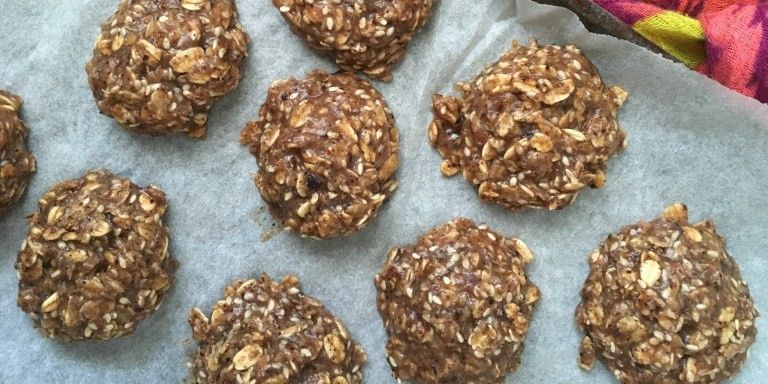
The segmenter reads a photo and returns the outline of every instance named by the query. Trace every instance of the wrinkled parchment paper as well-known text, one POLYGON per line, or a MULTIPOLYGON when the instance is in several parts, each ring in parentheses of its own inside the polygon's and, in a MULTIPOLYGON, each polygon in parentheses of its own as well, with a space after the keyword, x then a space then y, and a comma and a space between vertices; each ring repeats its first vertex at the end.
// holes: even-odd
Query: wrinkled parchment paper
MULTIPOLYGON (((197 141, 179 137, 144 137, 126 132, 109 119, 99 115, 87 85, 84 68, 101 21, 114 11, 118 1, 5 0, 0 7, 0 85, 25 97, 23 115, 31 130, 29 144, 40 165, 25 198, 0 220, 0 383, 178 383, 186 379, 190 331, 186 321, 190 307, 199 306, 208 313, 229 281, 269 272, 274 278, 293 273, 301 278, 305 292, 323 301, 344 323, 370 356, 364 375, 367 383, 394 383, 384 357, 385 332, 375 308, 372 279, 390 246, 413 242, 420 234, 457 216, 465 216, 526 241, 536 256, 528 275, 542 290, 543 297, 534 316, 519 371, 508 379, 508 383, 615 383, 600 363, 592 373, 582 372, 575 364, 580 337, 573 316, 580 288, 587 273, 587 255, 611 232, 626 224, 656 217, 668 202, 687 202, 692 220, 713 218, 742 270, 759 309, 768 315, 768 235, 768 107, 730 91, 706 78, 623 41, 588 33, 571 12, 522 0, 442 0, 425 30, 415 38, 404 62, 396 70, 392 84, 376 83, 394 111, 402 138, 400 188, 369 227, 352 236, 322 243, 282 232, 265 243, 259 239, 274 226, 250 178, 256 169, 255 159, 238 142, 238 134, 248 120, 255 118, 270 83, 276 79, 303 75, 314 68, 333 69, 332 63, 311 53, 289 30, 268 0, 238 0, 241 21, 253 40, 241 86, 213 108, 207 140, 197 141), (474 77, 485 63, 493 62, 515 39, 526 41, 536 36, 542 43, 576 43, 596 63, 608 84, 621 84, 631 95, 620 116, 628 135, 629 147, 610 162, 606 187, 583 192, 572 206, 560 212, 528 211, 513 213, 479 202, 473 189, 460 177, 445 179, 439 172, 440 157, 427 143, 426 128, 431 117, 430 98, 434 92, 451 92, 452 83, 474 77), (181 264, 175 285, 162 307, 130 336, 106 342, 59 343, 41 338, 16 305, 17 282, 13 265, 26 231, 25 216, 36 209, 36 199, 58 180, 81 176, 87 169, 105 167, 142 185, 156 184, 166 191, 170 202, 171 251, 181 264)), ((768 378, 768 318, 758 322, 760 334, 748 361, 733 383, 760 383, 768 378)))

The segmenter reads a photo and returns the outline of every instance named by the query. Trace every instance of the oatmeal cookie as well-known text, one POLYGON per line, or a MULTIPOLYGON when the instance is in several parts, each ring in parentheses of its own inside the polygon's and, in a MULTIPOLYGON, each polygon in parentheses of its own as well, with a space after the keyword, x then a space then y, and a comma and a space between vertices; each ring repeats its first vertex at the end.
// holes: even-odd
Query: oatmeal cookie
POLYGON ((689 223, 685 205, 675 204, 665 209, 661 218, 628 226, 608 238, 589 258, 590 272, 581 292, 582 300, 576 311, 577 324, 586 334, 581 344, 579 366, 590 370, 598 357, 613 372, 621 383, 719 383, 737 374, 757 333, 755 322, 758 315, 748 289, 734 260, 725 249, 725 240, 716 233, 713 221, 689 223))
POLYGON ((89 83, 101 113, 113 118, 124 127, 135 132, 153 134, 168 134, 181 133, 197 138, 204 137, 209 109, 216 100, 236 88, 240 80, 243 60, 246 55, 248 37, 238 22, 235 6, 233 0, 122 0, 116 12, 103 23, 93 51, 93 57, 86 67, 89 83))
POLYGON ((327 238, 352 233, 367 225, 397 186, 395 175, 399 160, 397 155, 399 136, 392 114, 381 94, 367 81, 348 73, 329 74, 321 71, 313 71, 305 79, 277 80, 269 89, 266 101, 261 107, 258 120, 248 123, 241 136, 241 140, 258 159, 259 169, 255 181, 273 216, 287 229, 296 231, 305 236, 327 238))
POLYGON ((304 39, 309 47, 319 53, 333 58, 340 68, 352 72, 361 71, 373 78, 389 82, 392 78, 391 68, 403 59, 408 44, 412 38, 425 24, 430 17, 435 0, 318 0, 314 1, 294 0, 273 0, 274 5, 289 24, 294 33, 304 39))
POLYGON ((25 142, 28 133, 27 128, 19 117, 19 111, 23 102, 20 97, 0 89, 0 215, 13 203, 21 198, 25 191, 30 177, 34 173, 36 166, 35 158, 28 152, 25 142))
POLYGON ((19 280, 18 304, 33 320, 44 336, 65 341, 88 339, 105 340, 132 333, 138 323, 156 310, 161 304, 172 284, 177 263, 168 254, 168 230, 162 221, 167 208, 165 194, 155 187, 140 188, 127 179, 119 178, 104 170, 88 172, 83 178, 58 183, 39 200, 39 211, 29 217, 29 232, 15 264, 19 280))
POLYGON ((448 177, 460 172, 476 187, 482 200, 496 203, 513 210, 528 207, 554 210, 563 208, 573 202, 580 190, 587 186, 598 188, 604 184, 608 159, 625 146, 625 133, 619 126, 617 120, 618 110, 628 94, 617 87, 607 88, 593 64, 574 46, 537 45, 534 41, 527 47, 515 44, 495 63, 489 66, 472 82, 457 85, 464 95, 460 98, 438 95, 433 96, 434 119, 428 129, 429 139, 444 159, 440 170, 448 177))
POLYGON ((477 226, 468 219, 456 219, 420 237, 417 244, 394 248, 388 254, 386 263, 374 279, 377 290, 377 306, 389 337, 386 347, 388 360, 397 378, 424 384, 453 383, 477 384, 486 383, 503 383, 506 376, 517 370, 535 303, 540 297, 539 289, 526 277, 525 268, 534 256, 521 240, 505 237, 483 225, 477 226))
POLYGON ((329 313, 320 302, 302 294, 297 277, 287 276, 280 282, 273 281, 266 274, 257 279, 233 282, 226 289, 224 298, 215 304, 209 319, 198 307, 192 310, 189 317, 194 339, 198 342, 198 350, 192 365, 193 382, 201 384, 210 383, 318 384, 362 384, 361 366, 366 362, 366 357, 361 347, 351 339, 340 320, 329 313))

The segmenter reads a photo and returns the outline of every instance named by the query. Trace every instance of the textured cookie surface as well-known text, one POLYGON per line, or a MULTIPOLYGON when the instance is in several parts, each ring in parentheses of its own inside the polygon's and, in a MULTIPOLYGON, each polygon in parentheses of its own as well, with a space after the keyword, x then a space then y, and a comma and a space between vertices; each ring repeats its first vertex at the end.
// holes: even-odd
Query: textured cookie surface
POLYGON ((328 238, 354 232, 368 224, 383 203, 397 187, 394 174, 399 162, 397 151, 399 139, 393 116, 381 94, 373 88, 369 82, 347 73, 330 74, 315 70, 305 78, 275 81, 269 89, 266 101, 261 107, 258 120, 249 123, 242 132, 241 140, 257 158, 259 166, 256 183, 273 216, 286 228, 314 238, 328 238))
POLYGON ((39 211, 29 218, 29 231, 16 263, 19 280, 18 304, 33 320, 44 336, 65 341, 88 339, 104 340, 132 333, 138 323, 156 310, 162 302, 174 279, 176 263, 168 254, 168 231, 162 222, 167 206, 164 193, 155 187, 140 188, 127 179, 116 177, 106 171, 89 171, 83 178, 58 183, 39 200, 39 211))
POLYGON ((661 218, 629 226, 612 235, 589 256, 590 272, 581 293, 582 300, 576 311, 577 324, 586 334, 581 345, 579 365, 590 370, 598 357, 614 373, 621 383, 720 383, 738 372, 757 333, 755 320, 758 315, 746 284, 742 279, 736 262, 725 250, 725 241, 716 233, 712 221, 689 224, 685 205, 675 204, 666 209, 661 218))
POLYGON ((440 170, 449 177, 461 171, 465 178, 478 188, 479 198, 512 209, 527 207, 555 210, 569 205, 586 185, 597 189, 604 184, 608 159, 625 146, 625 134, 616 121, 618 110, 626 98, 626 92, 617 87, 607 88, 592 63, 574 46, 538 46, 534 41, 528 48, 514 43, 512 48, 495 63, 489 66, 472 82, 457 85, 463 94, 461 98, 438 95, 433 96, 434 119, 428 128, 429 138, 444 159, 440 170))
POLYGON ((28 152, 25 142, 28 132, 26 127, 19 117, 19 111, 23 102, 20 97, 0 89, 0 215, 14 202, 20 199, 27 187, 29 179, 35 170, 36 164, 35 158, 28 152))
POLYGON ((273 0, 273 4, 277 7, 295 34, 303 38, 311 49, 334 59, 341 69, 353 72, 361 71, 373 78, 386 81, 392 80, 391 67, 401 61, 406 53, 406 49, 413 36, 421 29, 430 17, 435 0, 318 0, 314 1, 294 0, 273 0))
POLYGON ((232 0, 122 0, 116 12, 103 23, 93 51, 93 57, 86 67, 89 82, 100 112, 113 118, 126 129, 142 133, 155 134, 181 133, 198 138, 204 136, 209 110, 214 101, 233 90, 239 83, 248 38, 238 22, 235 6, 232 0))
POLYGON ((193 381, 197 383, 312 384, 362 384, 361 366, 367 361, 362 348, 351 339, 341 322, 327 311, 320 302, 302 294, 297 277, 289 276, 278 282, 263 274, 259 279, 232 282, 225 290, 225 297, 215 304, 209 317, 196 307, 190 312, 189 321, 199 348, 192 364, 193 381))
POLYGON ((381 271, 376 275, 377 305, 389 338, 385 348, 389 362, 397 378, 422 383, 503 383, 506 376, 517 369, 535 303, 540 295, 538 288, 526 278, 525 268, 534 256, 521 240, 505 237, 483 225, 478 226, 466 219, 456 219, 421 236, 416 244, 391 249, 381 271))

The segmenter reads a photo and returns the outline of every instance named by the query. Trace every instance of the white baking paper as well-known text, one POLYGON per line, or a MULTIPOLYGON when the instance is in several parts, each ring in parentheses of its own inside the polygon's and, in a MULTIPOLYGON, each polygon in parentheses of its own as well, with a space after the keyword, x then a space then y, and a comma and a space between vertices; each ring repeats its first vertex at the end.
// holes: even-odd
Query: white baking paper
MULTIPOLYGON (((403 63, 396 68, 393 83, 375 83, 392 107, 402 137, 400 187, 370 226, 352 236, 330 241, 315 241, 284 232, 263 243, 260 239, 274 225, 251 180, 257 162, 238 141, 239 131, 255 116, 272 80, 305 74, 315 68, 334 70, 333 63, 310 52, 290 30, 268 0, 238 0, 241 21, 253 40, 240 88, 217 103, 210 115, 207 140, 198 141, 180 137, 150 137, 129 133, 98 113, 87 83, 84 65, 90 57, 99 23, 116 9, 117 0, 4 0, 0 6, 0 86, 24 96, 23 115, 31 130, 29 145, 40 164, 24 199, 0 220, 0 383, 181 383, 187 375, 190 330, 187 324, 187 312, 195 305, 208 312, 229 281, 268 273, 277 278, 289 273, 299 275, 306 293, 323 301, 346 325, 368 354, 369 362, 364 369, 366 383, 394 383, 384 357, 385 332, 375 307, 375 292, 372 280, 391 245, 414 242, 422 232, 462 215, 524 240, 537 255, 528 273, 543 295, 533 318, 520 369, 507 383, 611 383, 616 381, 599 363, 593 372, 583 373, 575 363, 580 337, 573 315, 587 271, 587 255, 610 233, 629 223, 656 217, 669 202, 682 201, 688 204, 692 220, 713 218, 741 269, 759 309, 768 314, 768 278, 768 107, 733 92, 700 75, 627 42, 587 32, 570 11, 521 0, 441 0, 426 28, 415 38, 403 63), (460 177, 445 179, 439 171, 440 157, 427 142, 426 128, 431 117, 430 98, 434 92, 452 92, 452 83, 474 77, 486 63, 493 62, 515 39, 526 42, 535 37, 542 43, 577 43, 595 63, 609 84, 619 84, 631 94, 619 117, 628 134, 628 148, 610 161, 605 188, 584 191, 572 206, 560 212, 532 211, 513 213, 479 201, 473 188, 460 177), (13 264, 26 232, 25 216, 36 210, 36 199, 55 183, 103 166, 142 185, 156 184, 167 193, 170 203, 168 222, 172 236, 171 252, 180 262, 176 283, 162 307, 130 336, 106 342, 61 343, 42 338, 16 304, 17 282, 13 264)), ((735 383, 760 383, 768 380, 768 319, 760 319, 758 340, 735 383)))

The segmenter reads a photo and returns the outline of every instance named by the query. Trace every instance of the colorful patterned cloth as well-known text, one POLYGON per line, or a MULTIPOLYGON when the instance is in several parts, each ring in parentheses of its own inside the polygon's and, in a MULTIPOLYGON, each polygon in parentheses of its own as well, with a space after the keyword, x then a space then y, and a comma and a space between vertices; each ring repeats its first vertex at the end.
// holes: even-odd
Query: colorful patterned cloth
POLYGON ((768 104, 768 0, 592 0, 627 24, 640 34, 688 66, 739 92, 768 104))

